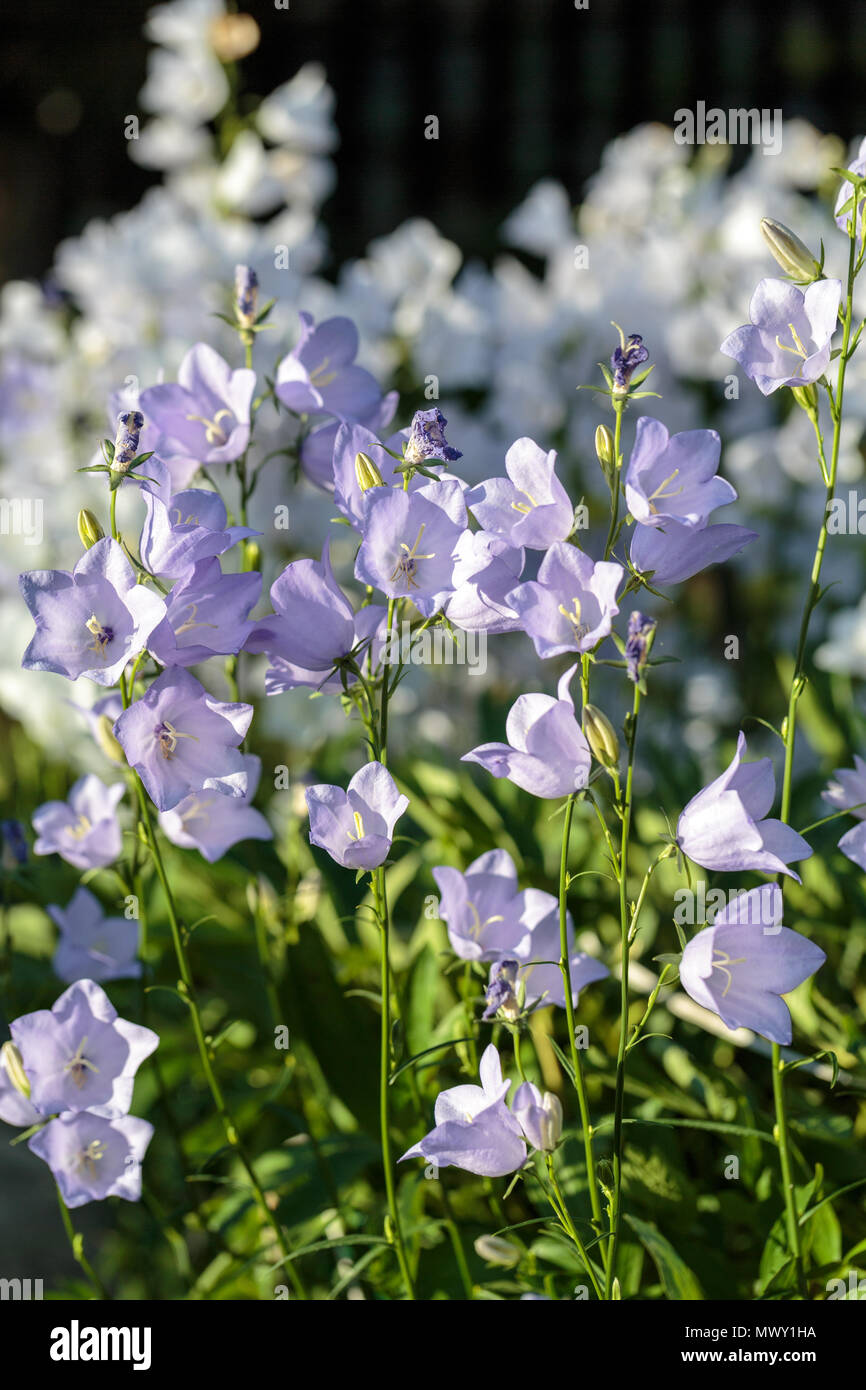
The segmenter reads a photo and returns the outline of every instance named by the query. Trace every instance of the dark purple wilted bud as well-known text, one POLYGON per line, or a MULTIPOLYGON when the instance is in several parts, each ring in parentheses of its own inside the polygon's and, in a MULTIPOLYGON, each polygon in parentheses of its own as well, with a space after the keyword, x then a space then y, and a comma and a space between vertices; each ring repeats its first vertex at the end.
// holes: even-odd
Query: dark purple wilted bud
POLYGON ((258 279, 256 273, 252 267, 245 265, 236 265, 235 270, 235 307, 238 320, 243 326, 248 327, 252 325, 256 317, 258 298, 258 279))
POLYGON ((19 864, 26 862, 28 855, 28 848, 22 825, 19 821, 12 819, 0 820, 0 844, 2 848, 0 852, 0 863, 3 869, 12 870, 19 864))
POLYGON ((614 393, 623 394, 628 391, 630 380, 636 368, 648 360, 649 354, 648 349, 644 346, 642 336, 635 334, 630 334, 627 339, 620 328, 620 344, 614 351, 610 359, 614 380, 614 393))
POLYGON ((407 462, 418 464, 431 459, 437 459, 452 462, 462 457, 462 453, 447 444, 444 433, 447 421, 438 408, 433 408, 427 411, 416 411, 412 421, 410 437, 406 445, 405 456, 407 462))
POLYGON ((111 466, 113 472, 126 473, 138 452, 140 432, 144 425, 144 418, 139 410, 122 411, 118 417, 114 456, 111 466))
POLYGON ((518 1017, 520 1010, 520 1004, 516 992, 519 963, 516 959, 507 958, 492 964, 486 996, 487 1007, 482 1016, 485 1020, 493 1018, 501 1008, 505 1017, 512 1020, 518 1017))
POLYGON ((636 684, 641 681, 648 657, 650 648, 657 624, 656 620, 650 618, 635 609, 630 616, 628 625, 625 652, 628 676, 636 684))

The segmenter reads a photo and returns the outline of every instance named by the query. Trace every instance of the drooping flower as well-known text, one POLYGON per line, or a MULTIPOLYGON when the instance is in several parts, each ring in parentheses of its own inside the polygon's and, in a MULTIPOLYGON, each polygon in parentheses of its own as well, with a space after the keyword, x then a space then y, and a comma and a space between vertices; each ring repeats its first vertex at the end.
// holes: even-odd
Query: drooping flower
POLYGON ((480 1176, 499 1177, 516 1171, 525 1164, 526 1150, 520 1125, 503 1100, 512 1082, 502 1079, 501 1061, 497 1050, 491 1043, 482 1056, 479 1069, 481 1086, 464 1084, 439 1093, 434 1108, 435 1128, 402 1155, 400 1161, 413 1157, 421 1157, 439 1167, 456 1166, 480 1176))
POLYGON ((553 1152, 559 1144, 562 1132, 563 1110, 559 1098, 549 1091, 542 1094, 532 1082, 523 1082, 518 1088, 512 1101, 512 1110, 530 1144, 534 1149, 545 1152, 553 1152))
POLYGON ((804 838, 781 821, 767 818, 775 797, 775 781, 771 759, 764 758, 752 763, 742 763, 747 749, 745 735, 740 731, 735 755, 725 772, 694 796, 680 815, 677 828, 677 844, 686 856, 705 868, 726 872, 753 869, 767 873, 784 873, 800 881, 798 875, 788 867, 789 863, 810 857, 813 851, 804 838))
POLYGON ((523 550, 516 548, 500 537, 485 531, 473 532, 466 530, 460 538, 455 551, 456 559, 452 578, 455 590, 446 603, 445 614, 451 623, 466 631, 482 631, 495 634, 519 630, 520 622, 516 612, 509 606, 508 598, 523 570, 525 556, 523 550))
POLYGON ((137 921, 121 917, 107 917, 98 900, 87 888, 80 886, 65 908, 50 904, 46 910, 59 929, 60 935, 53 961, 54 971, 67 984, 87 978, 98 982, 124 978, 138 978, 143 968, 137 959, 139 934, 137 921))
POLYGON ((569 687, 577 666, 572 666, 559 680, 557 698, 539 693, 521 695, 509 711, 506 722, 508 744, 496 743, 481 745, 463 756, 462 761, 477 762, 495 777, 506 778, 533 795, 544 798, 566 796, 587 786, 591 765, 591 752, 576 717, 569 687))
POLYGON ((823 799, 839 810, 847 810, 859 823, 844 834, 838 843, 839 849, 850 859, 862 869, 866 869, 866 762, 858 755, 854 755, 854 769, 838 769, 834 774, 835 779, 822 794, 823 799))
POLYGON ((765 396, 784 386, 801 386, 819 380, 829 368, 832 338, 837 326, 842 287, 839 279, 816 281, 803 290, 787 281, 769 278, 759 281, 750 304, 750 324, 737 329, 726 338, 720 349, 724 354, 735 359, 765 396))
POLYGON ((51 1010, 40 1010, 17 1018, 9 1027, 31 1087, 30 1101, 43 1114, 86 1110, 110 1119, 128 1113, 137 1069, 159 1044, 158 1035, 149 1029, 119 1017, 105 992, 92 979, 77 980, 58 998, 51 1010))
POLYGON ((370 490, 363 531, 364 537, 356 559, 355 574, 359 580, 380 590, 390 598, 410 598, 423 617, 431 617, 441 609, 454 590, 453 576, 458 542, 467 527, 467 516, 461 485, 455 480, 431 482, 415 491, 387 488, 370 490))
POLYGON ((616 594, 623 577, 623 567, 617 563, 606 561, 593 562, 585 553, 563 541, 550 546, 540 566, 537 580, 517 585, 507 597, 507 602, 517 614, 521 625, 533 642, 539 657, 545 659, 567 652, 589 652, 610 632, 613 617, 619 612, 616 594))
POLYGON ((381 398, 381 391, 374 377, 364 369, 354 364, 359 345, 358 331, 354 323, 346 317, 333 317, 317 325, 310 313, 300 312, 301 331, 299 340, 292 352, 282 359, 277 370, 275 389, 280 402, 298 414, 316 415, 325 413, 352 420, 367 418, 375 411, 381 398))
POLYGON ((253 710, 250 704, 221 702, 214 699, 194 677, 182 667, 168 668, 118 719, 114 731, 130 765, 137 771, 151 799, 160 811, 170 810, 191 793, 210 790, 232 797, 242 797, 248 788, 243 756, 238 749, 251 721, 253 710))
POLYGON ((737 494, 731 484, 717 475, 721 446, 719 435, 713 430, 690 430, 670 436, 665 426, 651 417, 643 416, 637 421, 636 436, 625 477, 625 492, 629 510, 636 521, 646 526, 657 527, 671 521, 697 529, 704 527, 712 510, 736 501, 737 494))
POLYGON ((522 898, 517 889, 517 871, 509 852, 500 849, 485 853, 471 863, 464 874, 451 866, 438 866, 431 871, 440 893, 439 916, 446 922, 450 944, 457 955, 465 960, 494 960, 507 953, 524 934, 520 921, 522 898))
POLYGON ((142 1181, 142 1163, 154 1131, 149 1121, 128 1114, 109 1119, 93 1113, 80 1112, 61 1115, 53 1119, 28 1141, 28 1148, 51 1167, 66 1207, 73 1209, 114 1195, 128 1201, 140 1201, 142 1181))
POLYGON ((214 556, 199 561, 172 589, 166 599, 166 617, 152 633, 148 643, 149 649, 164 666, 190 666, 206 660, 215 654, 236 654, 241 650, 253 629, 249 614, 261 595, 262 575, 256 571, 223 575, 219 559, 214 556))
POLYGON ((33 814, 33 827, 37 834, 33 852, 38 855, 57 853, 67 862, 82 871, 107 866, 119 858, 122 850, 122 834, 116 811, 125 789, 123 782, 106 786, 95 774, 87 774, 74 783, 66 801, 53 801, 42 804, 33 814))
POLYGON ((739 525, 729 523, 708 525, 698 530, 678 522, 666 521, 663 528, 636 525, 630 547, 630 559, 633 566, 640 573, 652 576, 651 583, 655 587, 684 582, 713 564, 725 562, 757 537, 757 533, 739 525))
POLYGON ((648 617, 636 609, 631 613, 628 625, 625 652, 628 678, 634 683, 639 683, 647 662, 650 642, 657 625, 657 621, 648 617))
POLYGON ((169 440, 173 452, 182 453, 204 465, 228 463, 238 459, 246 451, 250 436, 250 410, 256 379, 254 371, 244 368, 235 370, 209 345, 199 342, 187 352, 179 368, 177 383, 165 383, 145 389, 140 396, 140 408, 169 440))
POLYGON ((515 547, 546 549, 556 542, 565 541, 574 528, 574 511, 567 494, 555 473, 556 451, 544 452, 532 439, 523 437, 512 444, 504 458, 508 478, 491 478, 474 487, 466 496, 467 505, 483 529, 500 537, 515 547))
MULTIPOLYGON (((327 540, 323 546, 321 562, 305 558, 291 562, 271 586, 270 594, 275 613, 257 622, 246 642, 246 651, 267 653, 272 660, 279 658, 280 664, 267 688, 269 694, 299 685, 324 686, 329 674, 354 651, 357 662, 387 614, 383 605, 368 605, 356 612, 334 577, 330 559, 330 546, 327 540)), ((356 679, 347 671, 347 684, 356 679)))
POLYGON ((72 573, 49 570, 27 572, 19 576, 19 587, 37 628, 21 662, 24 668, 58 673, 73 681, 84 675, 105 687, 116 684, 127 661, 143 650, 152 631, 165 616, 165 605, 159 596, 136 581, 136 574, 118 542, 105 537, 84 553, 72 573))
POLYGON ((787 1046, 792 1040, 791 1015, 782 997, 816 972, 826 959, 824 951, 801 935, 781 925, 783 910, 782 893, 775 883, 739 894, 718 912, 712 925, 701 931, 687 943, 679 966, 682 985, 694 1000, 719 1016, 728 1028, 748 1027, 772 1042, 787 1046))
POLYGON ((448 422, 437 406, 425 411, 416 411, 411 422, 409 437, 406 443, 404 458, 407 462, 413 464, 425 464, 431 461, 453 462, 462 457, 462 453, 447 443, 444 432, 448 422))
POLYGON ((224 553, 240 540, 262 534, 248 527, 228 526, 225 505, 215 491, 204 489, 191 489, 171 494, 169 484, 157 488, 143 487, 146 511, 139 547, 142 562, 151 573, 172 579, 183 577, 201 560, 224 553))
POLYGON ((309 810, 311 843, 325 849, 336 862, 347 868, 371 870, 383 864, 390 850, 396 822, 410 804, 408 798, 399 792, 391 775, 381 763, 374 761, 365 765, 353 776, 345 790, 331 784, 316 784, 306 790, 306 802, 309 810))
POLYGON ((268 840, 273 838, 273 831, 264 816, 251 805, 260 780, 261 760, 253 755, 242 755, 241 762, 247 777, 247 789, 242 797, 227 797, 215 791, 198 791, 185 798, 172 809, 161 813, 159 818, 160 826, 169 840, 180 847, 197 849, 209 863, 216 862, 235 844, 248 839, 268 840))

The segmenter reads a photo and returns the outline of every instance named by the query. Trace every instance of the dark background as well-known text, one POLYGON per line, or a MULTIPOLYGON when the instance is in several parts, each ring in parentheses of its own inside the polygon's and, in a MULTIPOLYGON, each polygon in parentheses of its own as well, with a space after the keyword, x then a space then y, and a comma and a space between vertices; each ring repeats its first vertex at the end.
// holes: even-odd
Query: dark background
MULTIPOLYGON (((290 0, 290 9, 277 11, 267 0, 251 0, 246 6, 262 26, 262 45, 243 65, 248 91, 264 95, 309 60, 322 61, 338 99, 338 186, 324 210, 336 265, 411 215, 427 215, 469 255, 493 253, 499 223, 540 176, 563 180, 576 201, 607 140, 647 119, 670 123, 678 106, 760 106, 802 116, 849 139, 866 128, 866 3, 862 0, 830 0, 826 3, 702 3, 698 0, 591 0, 588 11, 576 11, 572 0, 290 0), (440 117, 439 142, 422 138, 427 114, 440 117)), ((58 239, 78 232, 90 217, 132 207, 156 175, 131 164, 122 132, 124 116, 137 112, 148 50, 140 29, 151 4, 141 0, 22 0, 5 8, 0 39, 0 279, 43 275, 58 239)))

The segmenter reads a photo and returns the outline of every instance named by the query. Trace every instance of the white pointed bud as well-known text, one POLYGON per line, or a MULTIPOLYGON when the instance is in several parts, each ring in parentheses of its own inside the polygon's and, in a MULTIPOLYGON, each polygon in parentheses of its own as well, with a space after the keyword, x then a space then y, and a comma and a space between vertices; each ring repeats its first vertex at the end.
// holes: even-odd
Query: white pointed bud
POLYGON ((24 1071, 20 1052, 13 1042, 7 1041, 0 1048, 0 1065, 4 1066, 15 1089, 26 1098, 30 1098, 31 1090, 30 1083, 24 1071))
POLYGON ((605 472, 609 471, 614 466, 616 459, 614 441, 614 437, 608 426, 601 424, 597 428, 595 434, 595 447, 598 460, 605 472))
POLYGON ((785 273, 797 280, 811 282, 820 277, 822 272, 819 263, 799 237, 783 224, 769 218, 763 218, 760 225, 762 234, 772 254, 785 273))
POLYGON ((384 481, 380 472, 373 460, 366 453, 360 452, 356 455, 355 464, 356 477, 361 491, 366 491, 372 488, 384 486, 384 481))
POLYGON ((483 1235, 474 1240, 474 1247, 477 1254, 488 1263, 508 1268, 512 1267, 519 1263, 523 1253, 521 1249, 514 1244, 500 1237, 493 1235, 483 1235))
POLYGON ((123 749, 113 732, 113 726, 114 722, 108 715, 102 714, 95 720, 94 733, 95 740, 103 753, 111 760, 116 763, 126 765, 127 759, 123 749))
POLYGON ((599 708, 591 704, 587 704, 583 707, 582 722, 583 731, 592 752, 598 761, 607 769, 618 765, 620 750, 617 735, 609 719, 599 708))
POLYGON ((87 509, 81 509, 78 514, 77 521, 77 529, 80 540, 85 549, 89 549, 106 535, 94 513, 87 509))

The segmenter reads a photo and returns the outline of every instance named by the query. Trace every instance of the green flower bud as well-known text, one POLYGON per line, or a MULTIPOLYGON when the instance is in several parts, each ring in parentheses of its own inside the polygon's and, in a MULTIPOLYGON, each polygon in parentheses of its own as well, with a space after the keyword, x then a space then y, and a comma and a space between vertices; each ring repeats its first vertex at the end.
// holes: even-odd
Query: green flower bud
POLYGON ((519 1263, 523 1253, 521 1249, 514 1244, 500 1237, 493 1235, 483 1235, 474 1240, 474 1247, 477 1254, 489 1264, 497 1265, 508 1268, 512 1267, 519 1263))
POLYGON ((820 277, 822 273, 820 264, 801 240, 783 224, 769 218, 763 218, 760 225, 762 234, 772 254, 784 272, 799 281, 811 282, 820 277))
POLYGON ((85 549, 89 549, 106 535, 94 513, 87 509, 83 509, 78 512, 77 523, 77 528, 80 540, 85 549))
POLYGON ((797 404, 811 416, 816 415, 818 410, 818 390, 813 382, 806 385, 791 388, 793 397, 797 404))
POLYGON ((19 1093, 29 1099, 31 1092, 30 1082, 25 1074, 20 1053, 17 1047, 11 1041, 7 1041, 0 1048, 0 1065, 4 1066, 13 1085, 19 1093))
POLYGON ((244 545, 245 568, 249 571, 254 571, 260 569, 262 555, 261 548, 257 542, 248 540, 244 545))
POLYGON ((614 437, 608 426, 601 424, 597 428, 595 434, 595 448, 599 462, 604 470, 608 472, 615 464, 616 460, 614 442, 614 437))
POLYGON ((598 761, 606 768, 615 767, 619 760, 619 745, 617 735, 612 724, 605 714, 594 705, 588 704, 583 707, 583 731, 591 750, 598 761))
POLYGON ((95 740, 103 753, 111 760, 116 763, 125 765, 127 760, 122 747, 113 732, 113 722, 109 716, 102 714, 95 720, 94 734, 95 740))
POLYGON ((355 466, 356 477, 362 492, 377 487, 384 486, 384 481, 380 472, 373 460, 366 453, 360 452, 356 455, 355 466))

